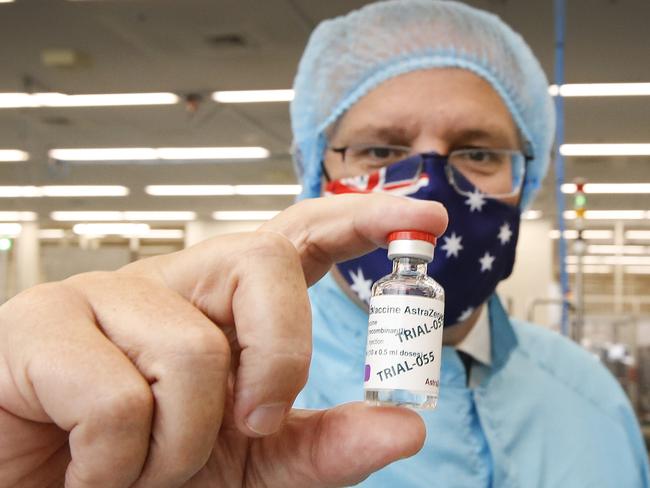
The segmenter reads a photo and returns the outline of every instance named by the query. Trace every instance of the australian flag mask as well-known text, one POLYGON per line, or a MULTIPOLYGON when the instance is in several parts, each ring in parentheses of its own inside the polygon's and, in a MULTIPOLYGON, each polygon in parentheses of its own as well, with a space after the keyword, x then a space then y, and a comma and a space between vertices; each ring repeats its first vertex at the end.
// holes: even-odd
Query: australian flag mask
MULTIPOLYGON (((438 201, 446 207, 449 217, 449 225, 444 235, 438 239, 433 262, 428 265, 428 274, 445 288, 445 327, 462 322, 493 293, 498 283, 509 276, 513 268, 520 218, 519 208, 485 196, 467 180, 455 181, 458 191, 450 184, 446 174, 447 158, 434 153, 413 156, 368 175, 332 181, 326 184, 325 194, 386 192, 424 200, 438 201), (413 167, 421 167, 422 171, 413 171, 413 167)), ((360 299, 366 303, 370 300, 372 283, 392 271, 392 264, 388 259, 386 249, 378 249, 363 256, 337 264, 340 273, 360 299)))

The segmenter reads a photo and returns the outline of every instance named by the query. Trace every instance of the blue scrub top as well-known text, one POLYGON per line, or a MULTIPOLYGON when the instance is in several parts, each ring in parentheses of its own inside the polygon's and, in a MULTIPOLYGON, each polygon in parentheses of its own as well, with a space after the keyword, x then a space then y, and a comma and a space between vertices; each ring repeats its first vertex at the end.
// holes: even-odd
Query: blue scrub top
MULTIPOLYGON (((427 437, 423 449, 413 457, 393 463, 368 478, 359 486, 378 487, 443 487, 447 488, 516 487, 580 488, 585 487, 650 487, 648 461, 644 443, 635 415, 620 385, 597 359, 565 337, 541 327, 508 318, 498 298, 494 296, 489 300, 492 358, 491 367, 475 363, 483 379, 476 389, 466 387, 464 366, 454 348, 443 346, 439 399, 437 410, 421 412, 427 427, 427 437)), ((312 303, 314 350, 308 382, 295 405, 304 408, 323 408, 363 399, 363 378, 368 315, 344 294, 329 274, 309 290, 312 303)))

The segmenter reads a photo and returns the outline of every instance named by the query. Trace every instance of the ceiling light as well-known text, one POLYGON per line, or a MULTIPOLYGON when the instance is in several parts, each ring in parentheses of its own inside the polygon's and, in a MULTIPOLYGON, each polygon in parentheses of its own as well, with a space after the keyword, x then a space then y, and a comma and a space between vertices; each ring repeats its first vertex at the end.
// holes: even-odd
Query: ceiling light
POLYGON ((63 229, 39 229, 38 234, 39 239, 60 239, 64 238, 66 234, 63 229))
POLYGON ((14 237, 18 236, 21 232, 22 228, 21 224, 17 223, 0 223, 0 236, 9 237, 14 237))
MULTIPOLYGON (((612 273, 612 267, 607 265, 583 265, 582 268, 583 273, 590 274, 608 274, 612 273)), ((578 266, 574 264, 570 264, 566 266, 567 272, 571 274, 577 273, 578 266)))
POLYGON ((639 156, 650 155, 650 144, 646 143, 631 143, 629 144, 562 144, 560 147, 560 153, 564 156, 639 156))
POLYGON ((18 198, 39 197, 43 196, 41 191, 39 187, 31 186, 0 186, 0 198, 18 198))
POLYGON ((150 185, 145 187, 145 193, 155 196, 212 196, 235 195, 296 195, 300 193, 302 189, 301 185, 150 185))
POLYGON ((16 0, 0 0, 0 3, 12 3, 16 0))
POLYGON ((624 269, 626 273, 633 274, 650 274, 650 266, 626 266, 624 269))
POLYGON ((196 216, 195 212, 187 211, 56 211, 49 214, 53 221, 77 221, 81 222, 102 221, 186 221, 195 220, 196 216))
POLYGON ((542 214, 542 212, 538 210, 528 210, 523 212, 521 218, 524 220, 535 220, 541 218, 542 214))
POLYGON ((37 215, 35 212, 25 211, 0 211, 0 222, 18 222, 33 221, 37 220, 37 215))
POLYGON ((276 216, 281 211, 218 211, 213 213, 213 217, 215 220, 236 221, 262 221, 269 220, 276 216))
POLYGON ((0 162, 18 162, 27 161, 29 158, 29 154, 25 151, 10 149, 0 150, 0 162))
POLYGON ((586 247, 589 254, 607 254, 611 255, 622 254, 645 255, 648 249, 644 246, 638 245, 590 245, 586 247))
POLYGON ((269 152, 266 148, 260 147, 184 147, 182 148, 160 148, 156 150, 159 158, 166 160, 195 159, 253 159, 268 158, 269 152))
MULTIPOLYGON (((585 183, 583 188, 584 193, 595 194, 612 194, 616 193, 631 194, 641 194, 650 193, 650 183, 585 183)), ((575 193, 576 189, 576 185, 572 183, 566 183, 562 185, 562 193, 569 194, 575 193)))
POLYGON ((65 161, 100 161, 109 160, 113 161, 128 160, 154 160, 158 159, 155 149, 149 148, 96 148, 92 149, 54 149, 49 151, 49 156, 53 159, 65 161))
POLYGON ((147 239, 184 239, 184 231, 181 229, 151 229, 137 237, 147 239))
POLYGON ((242 103, 265 102, 285 102, 292 101, 294 97, 294 90, 290 89, 281 89, 279 90, 257 90, 235 91, 218 91, 213 93, 212 96, 213 100, 222 103, 242 103))
POLYGON ((127 187, 115 185, 75 185, 73 186, 43 186, 42 188, 43 196, 48 197, 112 197, 125 196, 129 195, 129 190, 127 187))
POLYGON ((71 185, 73 186, 44 186, 40 187, 34 186, 0 186, 0 198, 22 198, 45 197, 110 197, 125 196, 129 194, 129 188, 122 186, 101 185, 99 186, 71 185))
POLYGON ((267 158, 270 153, 266 148, 260 147, 187 147, 183 148, 102 148, 54 149, 49 151, 50 157, 57 160, 68 161, 124 161, 147 160, 180 160, 203 159, 256 159, 267 158))
MULTIPOLYGON (((595 229, 591 230, 584 230, 582 233, 583 238, 586 240, 609 240, 613 239, 613 231, 609 230, 598 230, 595 229)), ((577 239, 578 232, 572 229, 564 230, 564 235, 565 239, 577 239)), ((549 237, 552 239, 559 239, 560 231, 556 229, 549 232, 549 237)))
POLYGON ((235 193, 239 195, 297 195, 301 193, 302 189, 302 185, 235 185, 235 193))
MULTIPOLYGON (((586 210, 584 218, 588 220, 642 220, 650 217, 650 212, 642 210, 586 210)), ((564 212, 564 219, 573 220, 576 218, 575 211, 570 210, 564 212)))
MULTIPOLYGON (((650 256, 597 256, 589 255, 581 257, 583 264, 595 264, 618 265, 650 265, 650 256)), ((578 260, 578 256, 572 255, 567 257, 566 264, 577 264, 578 260)))
POLYGON ((564 84, 560 86, 556 85, 549 86, 549 94, 553 96, 560 95, 564 97, 612 96, 645 96, 650 95, 650 83, 586 83, 584 84, 564 84))
POLYGON ((157 221, 191 221, 196 219, 196 213, 192 211, 124 211, 124 220, 134 221, 132 220, 157 221))
POLYGON ((625 238, 631 240, 650 240, 650 230, 627 230, 629 231, 625 231, 625 238))
POLYGON ((94 236, 101 235, 117 235, 132 236, 148 232, 150 228, 149 225, 141 223, 80 223, 73 226, 73 232, 78 235, 94 236))
POLYGON ((32 108, 63 107, 89 107, 112 106, 131 106, 176 104, 180 100, 178 96, 172 93, 162 92, 160 93, 123 93, 101 94, 89 94, 69 95, 61 93, 0 93, 0 108, 32 108))
POLYGON ((235 195, 234 188, 232 185, 149 185, 144 188, 146 193, 153 196, 214 196, 235 195))

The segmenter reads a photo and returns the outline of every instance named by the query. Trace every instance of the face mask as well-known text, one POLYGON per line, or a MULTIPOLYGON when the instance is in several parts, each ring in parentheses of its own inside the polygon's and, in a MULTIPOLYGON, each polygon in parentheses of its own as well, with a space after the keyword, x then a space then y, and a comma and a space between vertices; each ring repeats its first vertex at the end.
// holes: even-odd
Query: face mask
MULTIPOLYGON (((432 152, 408 158, 369 175, 328 182, 324 194, 387 192, 424 200, 438 201, 446 207, 449 217, 449 225, 444 235, 438 239, 433 262, 428 265, 428 274, 442 285, 445 290, 445 327, 464 321, 493 293, 498 283, 509 276, 513 268, 520 217, 519 208, 485 196, 467 180, 458 181, 455 176, 456 187, 461 187, 460 192, 451 185, 447 176, 447 158, 432 152), (414 174, 413 169, 421 161, 422 172, 414 174)), ((378 249, 370 253, 337 265, 342 276, 362 301, 369 303, 372 283, 392 271, 392 264, 387 258, 387 250, 378 249)))

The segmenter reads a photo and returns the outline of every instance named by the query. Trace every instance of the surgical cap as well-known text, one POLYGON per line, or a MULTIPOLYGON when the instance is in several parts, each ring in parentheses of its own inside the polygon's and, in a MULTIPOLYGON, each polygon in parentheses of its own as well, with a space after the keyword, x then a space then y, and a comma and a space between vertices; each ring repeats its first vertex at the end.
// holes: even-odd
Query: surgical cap
POLYGON ((322 22, 313 32, 300 62, 294 83, 295 97, 291 104, 294 164, 303 186, 302 198, 319 197, 321 189, 322 162, 327 142, 325 130, 362 97, 387 79, 416 70, 443 67, 455 67, 469 70, 486 80, 502 98, 532 155, 524 184, 521 207, 525 208, 539 189, 550 162, 555 120, 553 103, 548 93, 548 81, 538 61, 524 40, 496 16, 458 2, 426 0, 390 0, 371 4, 343 16, 322 22))

